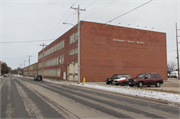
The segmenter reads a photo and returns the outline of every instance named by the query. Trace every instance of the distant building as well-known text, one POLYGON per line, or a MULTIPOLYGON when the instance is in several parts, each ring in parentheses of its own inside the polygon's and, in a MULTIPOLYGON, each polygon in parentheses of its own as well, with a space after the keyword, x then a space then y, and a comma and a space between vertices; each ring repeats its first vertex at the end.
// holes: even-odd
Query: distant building
POLYGON ((34 77, 37 73, 38 75, 38 68, 37 70, 38 64, 39 63, 35 63, 31 65, 24 68, 23 70, 24 74, 22 75, 27 76, 34 77))
MULTIPOLYGON (((80 79, 86 78, 86 81, 105 81, 105 79, 110 77, 114 74, 129 74, 132 78, 141 73, 158 73, 162 76, 164 80, 167 80, 167 64, 166 41, 166 33, 137 29, 125 27, 104 24, 84 21, 81 21, 80 32, 80 62, 81 60, 80 69, 80 79)), ((77 81, 78 75, 78 31, 75 26, 65 33, 50 44, 44 49, 44 78, 63 79, 71 81, 77 81)), ((37 70, 38 74, 42 74, 43 60, 43 51, 41 50, 38 54, 38 66, 37 70)))

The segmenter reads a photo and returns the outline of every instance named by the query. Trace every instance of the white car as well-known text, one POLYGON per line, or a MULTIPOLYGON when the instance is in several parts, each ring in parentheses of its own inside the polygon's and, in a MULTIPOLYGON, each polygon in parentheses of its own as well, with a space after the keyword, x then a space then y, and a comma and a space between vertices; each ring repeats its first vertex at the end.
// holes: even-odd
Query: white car
POLYGON ((129 80, 131 77, 128 75, 120 75, 120 76, 113 80, 112 83, 114 85, 120 85, 125 86, 125 85, 129 80))

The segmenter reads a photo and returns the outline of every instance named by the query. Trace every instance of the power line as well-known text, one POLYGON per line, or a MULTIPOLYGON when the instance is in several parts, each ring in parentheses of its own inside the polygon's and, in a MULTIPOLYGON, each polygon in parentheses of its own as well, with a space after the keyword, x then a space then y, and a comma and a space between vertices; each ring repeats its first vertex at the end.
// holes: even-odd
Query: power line
POLYGON ((98 0, 96 0, 93 2, 84 9, 86 9, 91 6, 91 5, 97 1, 98 0))
POLYGON ((80 5, 86 0, 84 0, 78 5, 80 5))
POLYGON ((0 36, 3 37, 7 37, 16 36, 27 35, 36 34, 43 33, 47 32, 52 31, 54 30, 49 30, 47 31, 37 32, 25 34, 20 34, 10 35, 0 36))
POLYGON ((49 39, 47 40, 39 40, 27 41, 20 41, 8 42, 0 42, 1 43, 21 43, 34 42, 46 41, 51 40, 55 40, 53 39, 49 39))
POLYGON ((152 1, 154 0, 151 0, 147 2, 131 10, 115 18, 107 22, 106 23, 106 24, 113 21, 114 20, 127 14, 143 6, 151 2, 152 1))
MULTIPOLYGON (((53 29, 54 30, 60 22, 65 16, 68 12, 70 9, 70 7, 60 20, 55 26, 53 29)), ((52 31, 47 35, 46 40, 48 38, 52 31)), ((78 0, 74 3, 72 3, 74 4, 70 6, 72 7, 78 0)), ((39 47, 35 48, 36 51, 37 48, 39 47)), ((32 53, 34 50, 31 52, 32 53)))
POLYGON ((44 22, 57 19, 61 18, 62 17, 58 17, 56 18, 44 20, 34 21, 30 22, 16 23, 12 24, 8 24, 0 25, 1 26, 10 26, 17 25, 30 24, 37 23, 44 22))
POLYGON ((85 19, 91 16, 104 8, 116 1, 117 0, 115 0, 111 2, 98 10, 88 16, 83 19, 85 19))
MULTIPOLYGON (((129 13, 138 8, 141 7, 146 4, 154 0, 151 0, 147 2, 129 11, 111 20, 105 23, 106 24, 120 17, 124 16, 124 15, 129 13)), ((100 26, 88 31, 81 35, 82 36, 88 32, 98 28, 100 28, 101 24, 100 26)), ((114 2, 114 1, 113 0, 113 2, 114 2)))

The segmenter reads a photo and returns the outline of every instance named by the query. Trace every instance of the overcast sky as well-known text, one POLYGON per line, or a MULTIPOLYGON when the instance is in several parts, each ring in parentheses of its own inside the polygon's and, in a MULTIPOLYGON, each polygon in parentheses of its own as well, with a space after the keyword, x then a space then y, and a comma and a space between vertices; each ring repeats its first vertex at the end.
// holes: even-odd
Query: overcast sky
MULTIPOLYGON (((31 64, 38 62, 38 53, 42 48, 40 44, 44 43, 47 45, 63 34, 67 31, 73 26, 69 25, 65 25, 61 23, 65 22, 74 24, 77 24, 77 12, 69 7, 71 6, 76 8, 79 4, 81 9, 86 9, 86 11, 82 11, 80 17, 81 20, 103 23, 105 23, 135 8, 145 3, 148 3, 112 21, 108 24, 127 27, 161 32, 165 32, 167 39, 167 58, 168 62, 176 62, 176 30, 175 23, 177 23, 179 30, 180 28, 180 0, 118 0, 0 0, 0 41, 0 60, 6 62, 8 66, 14 69, 21 66, 23 69, 24 65, 24 59, 25 61, 25 66, 29 65, 28 59, 28 55, 31 55, 31 64), (37 41, 35 42, 28 42, 30 41, 37 41)), ((180 37, 180 30, 178 33, 180 37)))

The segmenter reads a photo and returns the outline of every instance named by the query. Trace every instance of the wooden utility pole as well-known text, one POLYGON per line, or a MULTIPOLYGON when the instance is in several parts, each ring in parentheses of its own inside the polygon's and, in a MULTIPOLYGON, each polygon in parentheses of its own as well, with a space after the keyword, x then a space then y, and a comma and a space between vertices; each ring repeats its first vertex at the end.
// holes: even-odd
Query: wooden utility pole
POLYGON ((42 74, 42 78, 44 78, 44 47, 48 45, 45 45, 44 43, 39 45, 43 47, 43 61, 42 74))
POLYGON ((73 9, 77 11, 78 15, 78 85, 80 82, 80 11, 85 11, 85 9, 80 9, 80 7, 78 4, 78 8, 75 8, 71 7, 71 9, 73 9))

